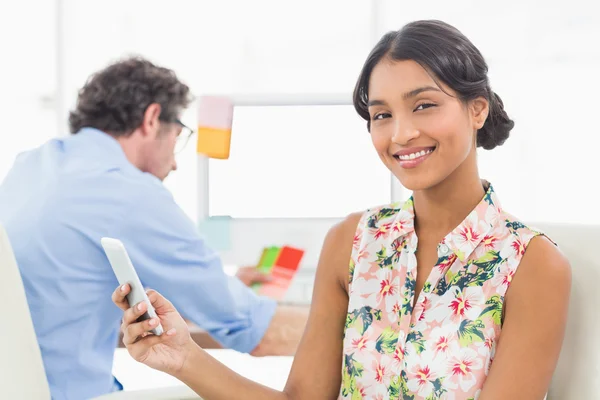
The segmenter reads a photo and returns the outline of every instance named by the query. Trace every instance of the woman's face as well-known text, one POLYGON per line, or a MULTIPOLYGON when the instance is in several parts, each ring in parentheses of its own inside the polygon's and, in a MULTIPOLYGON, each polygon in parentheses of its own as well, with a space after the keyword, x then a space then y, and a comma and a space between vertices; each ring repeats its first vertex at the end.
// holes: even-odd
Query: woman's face
POLYGON ((443 84, 438 85, 423 67, 413 61, 394 61, 385 58, 376 65, 371 74, 368 92, 371 133, 373 143, 382 161, 400 181, 402 185, 410 190, 421 190, 436 186, 443 181, 465 162, 476 162, 476 144, 475 137, 477 130, 482 127, 487 115, 488 102, 482 98, 474 100, 465 105, 458 97, 453 90, 443 84))

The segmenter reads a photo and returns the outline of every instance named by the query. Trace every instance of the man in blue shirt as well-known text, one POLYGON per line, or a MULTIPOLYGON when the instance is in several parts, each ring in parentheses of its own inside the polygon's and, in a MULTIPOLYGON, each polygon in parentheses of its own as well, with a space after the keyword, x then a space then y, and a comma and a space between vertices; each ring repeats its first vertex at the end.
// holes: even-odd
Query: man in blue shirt
POLYGON ((138 58, 131 58, 111 65, 91 77, 79 94, 77 105, 69 119, 72 136, 52 140, 38 148, 20 155, 0 188, 0 221, 8 232, 22 276, 53 399, 88 399, 120 388, 111 375, 114 351, 117 344, 121 313, 111 300, 111 293, 118 284, 100 244, 101 236, 116 237, 123 242, 144 285, 156 289, 171 299, 187 318, 205 330, 225 347, 257 355, 293 354, 306 322, 307 310, 278 306, 273 300, 258 296, 238 279, 224 274, 219 256, 205 244, 195 225, 177 205, 162 181, 176 166, 174 151, 177 141, 188 139, 178 118, 191 101, 188 87, 179 81, 173 72, 138 58))

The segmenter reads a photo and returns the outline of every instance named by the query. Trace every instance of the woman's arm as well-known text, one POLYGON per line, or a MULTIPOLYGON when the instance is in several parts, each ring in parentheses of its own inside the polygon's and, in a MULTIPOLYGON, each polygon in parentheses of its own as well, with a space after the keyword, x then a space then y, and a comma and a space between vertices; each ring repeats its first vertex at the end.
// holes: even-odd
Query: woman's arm
POLYGON ((528 400, 543 399, 548 389, 559 356, 565 330, 571 283, 570 265, 560 251, 546 237, 538 237, 531 240, 506 296, 504 321, 495 356, 481 395, 480 400, 520 399, 528 400))
POLYGON ((242 397, 246 399, 277 400, 332 399, 337 397, 341 382, 343 329, 346 316, 348 301, 346 286, 353 239, 360 215, 354 214, 332 228, 327 235, 318 265, 310 314, 305 332, 298 348, 288 381, 283 392, 276 391, 242 377, 213 358, 191 341, 184 322, 171 304, 156 292, 151 292, 149 297, 155 308, 166 333, 159 337, 141 335, 153 328, 149 321, 135 322, 145 310, 144 306, 140 309, 128 307, 125 296, 128 291, 116 290, 112 300, 125 311, 123 327, 125 344, 133 358, 154 368, 170 373, 185 383, 206 400, 228 399, 242 397))

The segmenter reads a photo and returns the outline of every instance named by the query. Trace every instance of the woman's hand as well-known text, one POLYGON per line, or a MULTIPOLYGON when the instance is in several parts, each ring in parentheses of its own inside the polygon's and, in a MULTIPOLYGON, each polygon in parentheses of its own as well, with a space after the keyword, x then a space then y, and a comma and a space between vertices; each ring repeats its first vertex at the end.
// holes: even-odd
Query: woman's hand
POLYGON ((112 297, 113 302, 124 311, 121 329, 123 333, 123 342, 132 357, 137 361, 145 364, 152 368, 171 374, 176 374, 182 369, 188 355, 196 344, 191 339, 187 324, 171 303, 157 292, 152 290, 147 291, 148 297, 157 314, 158 318, 151 319, 138 322, 138 318, 146 312, 147 304, 142 302, 130 307, 126 297, 130 290, 130 285, 123 285, 114 291, 112 297), (163 327, 164 333, 159 337, 149 332, 160 323, 163 327))

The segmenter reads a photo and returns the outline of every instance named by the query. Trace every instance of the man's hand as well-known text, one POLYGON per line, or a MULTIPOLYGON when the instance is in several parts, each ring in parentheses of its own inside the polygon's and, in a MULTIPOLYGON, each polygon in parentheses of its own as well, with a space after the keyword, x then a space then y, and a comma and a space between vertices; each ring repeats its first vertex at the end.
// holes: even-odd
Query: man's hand
POLYGON ((264 283, 269 282, 273 279, 270 276, 258 270, 258 268, 252 266, 240 267, 236 273, 236 277, 242 281, 246 286, 251 286, 256 283, 264 283))

